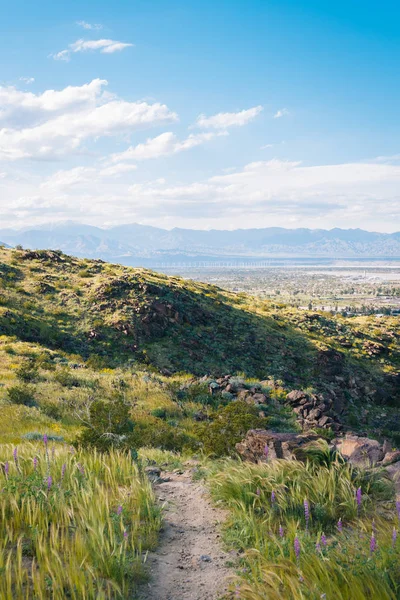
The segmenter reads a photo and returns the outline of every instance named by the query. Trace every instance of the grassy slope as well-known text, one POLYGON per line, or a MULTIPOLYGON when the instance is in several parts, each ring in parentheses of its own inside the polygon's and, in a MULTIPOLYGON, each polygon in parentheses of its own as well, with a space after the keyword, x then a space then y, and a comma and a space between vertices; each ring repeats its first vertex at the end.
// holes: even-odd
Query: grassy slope
POLYGON ((88 260, 84 261, 51 252, 40 255, 26 251, 1 250, 0 255, 0 273, 2 286, 0 298, 0 332, 87 358, 94 355, 101 357, 108 366, 119 366, 130 361, 139 361, 172 371, 184 371, 198 375, 243 372, 252 377, 265 378, 270 376, 281 379, 291 387, 312 385, 320 389, 338 384, 338 377, 344 377, 347 383, 352 375, 359 379, 359 389, 368 393, 378 388, 392 395, 399 384, 392 375, 400 370, 400 336, 395 318, 376 319, 367 317, 354 319, 333 318, 317 314, 311 315, 241 294, 237 295, 223 291, 217 287, 165 276, 143 269, 135 269, 88 260))

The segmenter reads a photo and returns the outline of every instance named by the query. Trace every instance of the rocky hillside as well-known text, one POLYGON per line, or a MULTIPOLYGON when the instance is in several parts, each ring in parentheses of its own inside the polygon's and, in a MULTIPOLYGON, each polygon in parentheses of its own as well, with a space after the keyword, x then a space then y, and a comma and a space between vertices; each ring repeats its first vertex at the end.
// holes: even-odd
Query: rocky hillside
MULTIPOLYGON (((28 342, 74 354, 100 367, 113 367, 139 363, 158 370, 165 375, 183 371, 198 376, 209 375, 215 377, 227 374, 242 373, 261 380, 272 378, 291 390, 312 387, 312 393, 323 394, 339 413, 348 406, 359 405, 367 412, 369 404, 398 406, 400 399, 400 335, 397 318, 359 317, 355 318, 333 317, 316 312, 299 311, 244 295, 225 292, 217 287, 161 275, 151 271, 109 264, 96 260, 80 260, 55 251, 37 251, 1 249, 0 254, 0 333, 28 342)), ((314 401, 313 410, 320 402, 314 401)))

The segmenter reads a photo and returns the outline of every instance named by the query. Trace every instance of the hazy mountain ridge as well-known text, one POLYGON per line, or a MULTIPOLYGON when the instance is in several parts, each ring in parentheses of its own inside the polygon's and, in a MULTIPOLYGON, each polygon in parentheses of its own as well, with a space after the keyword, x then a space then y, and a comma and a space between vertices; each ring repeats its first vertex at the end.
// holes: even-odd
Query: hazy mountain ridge
POLYGON ((359 229, 340 229, 324 230, 271 228, 227 230, 196 230, 176 228, 169 230, 136 224, 118 226, 107 229, 71 222, 65 222, 20 230, 4 229, 0 231, 0 238, 5 244, 14 245, 20 244, 26 248, 45 248, 58 249, 71 254, 113 261, 123 258, 129 263, 129 257, 161 259, 167 261, 174 258, 178 255, 196 259, 210 258, 288 256, 337 257, 400 257, 400 232, 390 234, 366 231, 359 229))

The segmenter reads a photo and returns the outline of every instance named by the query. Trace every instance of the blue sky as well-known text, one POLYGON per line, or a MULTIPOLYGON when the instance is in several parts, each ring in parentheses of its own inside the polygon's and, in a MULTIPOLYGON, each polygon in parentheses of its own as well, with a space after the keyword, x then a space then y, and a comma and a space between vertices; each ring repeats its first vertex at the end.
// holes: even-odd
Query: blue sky
POLYGON ((398 32, 400 9, 396 2, 238 1, 84 1, 26 3, 18 0, 4 5, 0 27, 1 70, 0 75, 0 218, 2 226, 23 226, 71 218, 103 226, 134 221, 166 227, 223 228, 270 226, 357 227, 386 231, 400 230, 400 121, 398 114, 400 103, 400 36, 398 32))

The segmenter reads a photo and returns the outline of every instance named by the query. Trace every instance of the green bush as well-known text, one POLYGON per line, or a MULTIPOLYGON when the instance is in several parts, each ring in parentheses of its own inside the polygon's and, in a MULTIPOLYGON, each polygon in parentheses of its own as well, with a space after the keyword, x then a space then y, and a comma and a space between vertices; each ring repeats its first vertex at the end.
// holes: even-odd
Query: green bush
POLYGON ((268 429, 269 419, 260 417, 258 408, 253 405, 249 405, 242 401, 235 401, 213 413, 211 423, 202 424, 198 426, 198 435, 206 453, 216 456, 231 456, 236 454, 235 445, 243 439, 249 429, 268 429))
POLYGON ((76 441, 76 445, 86 448, 93 447, 102 452, 107 452, 114 448, 129 449, 134 449, 132 434, 134 428, 134 424, 130 417, 130 407, 121 397, 117 397, 107 402, 99 400, 92 403, 89 410, 89 420, 85 425, 84 429, 76 441))
POLYGON ((64 410, 62 404, 58 402, 40 400, 39 406, 42 413, 51 418, 55 420, 59 420, 63 419, 66 415, 64 410))
POLYGON ((54 376, 54 380, 58 383, 64 387, 72 388, 81 386, 81 380, 80 380, 69 372, 66 368, 56 372, 54 376))
POLYGON ((24 405, 30 407, 38 406, 35 398, 34 387, 27 385, 16 385, 8 388, 7 393, 9 401, 14 404, 24 405))
MULTIPOLYGON (((37 432, 28 432, 22 436, 22 438, 31 441, 43 441, 43 433, 37 432)), ((48 441, 63 442, 65 441, 63 437, 61 436, 56 435, 52 434, 47 434, 47 437, 48 441)))
POLYGON ((38 378, 39 373, 38 372, 38 368, 34 359, 30 358, 23 361, 19 367, 16 371, 17 378, 25 383, 36 381, 38 378))
POLYGON ((135 419, 135 426, 132 434, 132 438, 135 447, 151 447, 166 450, 182 451, 184 449, 198 449, 199 443, 195 436, 191 435, 179 427, 174 426, 154 416, 148 415, 143 415, 135 419))

